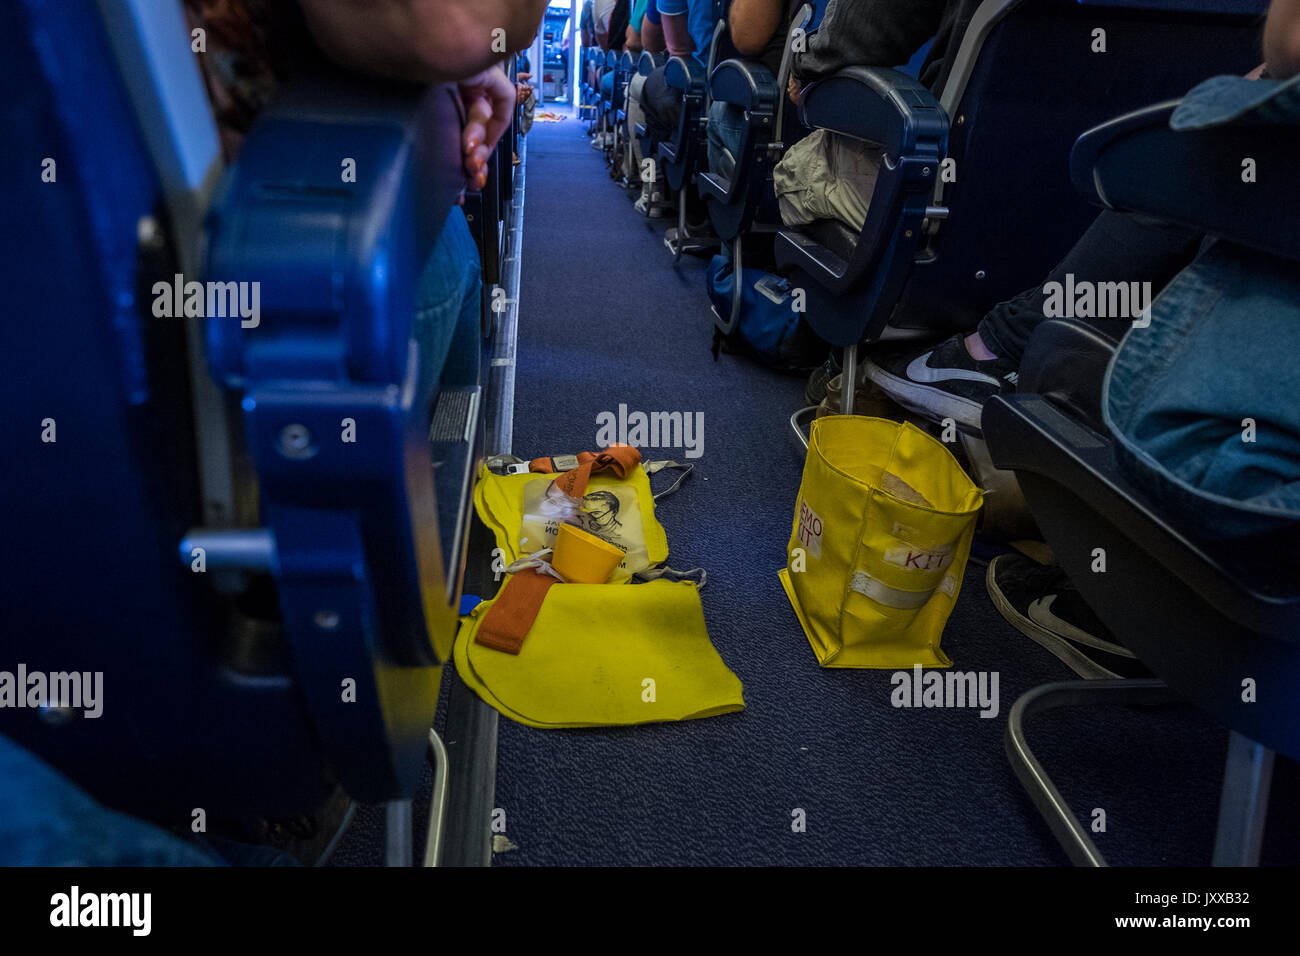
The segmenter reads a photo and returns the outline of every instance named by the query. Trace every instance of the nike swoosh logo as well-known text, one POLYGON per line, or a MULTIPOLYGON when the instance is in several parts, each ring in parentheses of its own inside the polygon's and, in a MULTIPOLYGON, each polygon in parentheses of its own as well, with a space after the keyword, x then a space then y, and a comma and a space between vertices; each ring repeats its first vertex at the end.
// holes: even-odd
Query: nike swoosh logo
POLYGON ((961 380, 986 383, 995 387, 1002 387, 999 380, 986 374, 968 370, 947 368, 931 368, 926 363, 933 351, 918 356, 909 364, 905 373, 910 380, 923 383, 936 383, 948 380, 961 380))
POLYGON ((1125 647, 1091 635, 1054 614, 1051 610, 1057 594, 1050 594, 1035 600, 1028 607, 1028 617, 1034 622, 1047 629, 1081 644, 1096 648, 1116 656, 1136 659, 1136 655, 1125 647))

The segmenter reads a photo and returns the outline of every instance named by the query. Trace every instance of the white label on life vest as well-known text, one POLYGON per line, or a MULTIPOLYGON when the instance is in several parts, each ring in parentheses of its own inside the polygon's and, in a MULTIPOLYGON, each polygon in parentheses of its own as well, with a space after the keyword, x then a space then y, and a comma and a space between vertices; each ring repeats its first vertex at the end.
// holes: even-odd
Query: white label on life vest
POLYGON ((796 537, 806 549, 811 557, 820 558, 823 527, 822 519, 810 508, 805 500, 801 498, 798 523, 796 537))
POLYGON ((951 564, 954 556, 952 546, 942 546, 938 548, 928 549, 911 546, 889 548, 884 555, 886 562, 905 569, 934 572, 945 569, 951 564))

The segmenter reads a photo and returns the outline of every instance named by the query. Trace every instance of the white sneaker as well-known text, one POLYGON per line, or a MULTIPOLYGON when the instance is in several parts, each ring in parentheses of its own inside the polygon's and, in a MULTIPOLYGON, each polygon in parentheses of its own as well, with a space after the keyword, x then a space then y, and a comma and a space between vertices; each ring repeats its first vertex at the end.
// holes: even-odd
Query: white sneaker
POLYGON ((663 218, 664 212, 663 205, 663 195, 661 189, 654 189, 649 196, 647 214, 649 218, 663 218))

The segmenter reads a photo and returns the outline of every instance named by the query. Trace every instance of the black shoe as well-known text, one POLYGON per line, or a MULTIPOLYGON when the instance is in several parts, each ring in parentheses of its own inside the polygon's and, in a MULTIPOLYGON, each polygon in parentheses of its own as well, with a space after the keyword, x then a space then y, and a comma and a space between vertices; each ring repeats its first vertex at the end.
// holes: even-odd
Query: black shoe
POLYGON ((964 343, 964 335, 957 334, 932 347, 918 350, 914 346, 883 355, 874 355, 864 360, 867 377, 899 405, 922 416, 938 422, 950 417, 967 431, 979 433, 982 407, 989 398, 1002 392, 1014 391, 1018 375, 1018 364, 1002 358, 982 362, 971 356, 964 343))
POLYGON ((1018 553, 1001 554, 989 564, 986 575, 987 590, 996 608, 1008 622, 1054 655, 1081 677, 1089 679, 1135 678, 1152 676, 1131 651, 1121 645, 1090 609, 1059 566, 1040 564, 1018 553))
POLYGON ((833 349, 823 364, 812 372, 805 390, 805 398, 807 405, 819 405, 826 396, 829 381, 841 372, 841 366, 837 355, 833 349))

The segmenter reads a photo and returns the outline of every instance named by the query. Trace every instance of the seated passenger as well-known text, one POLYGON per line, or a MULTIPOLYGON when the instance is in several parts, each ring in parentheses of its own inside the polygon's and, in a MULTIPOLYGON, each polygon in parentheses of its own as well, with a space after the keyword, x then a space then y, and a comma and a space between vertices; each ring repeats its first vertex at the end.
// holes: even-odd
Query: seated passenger
MULTIPOLYGON (((1029 335, 1049 317, 1048 299, 1067 283, 1131 281, 1150 282, 1154 295, 1193 259, 1203 238, 1201 233, 1143 216, 1105 210, 1042 282, 993 307, 981 320, 975 332, 953 335, 939 344, 913 345, 874 351, 864 359, 862 373, 897 404, 937 423, 950 418, 971 432, 978 431, 984 403, 995 394, 1014 391, 1020 363, 1029 335)), ((1118 339, 1132 320, 1132 316, 1084 320, 1118 339)))
MULTIPOLYGON (((892 66, 905 62, 938 28, 946 4, 941 0, 918 3, 913 0, 831 0, 817 29, 805 39, 805 49, 792 53, 788 92, 795 104, 802 87, 849 65, 892 66)), ((851 228, 860 229, 875 176, 860 177, 833 190, 827 176, 836 164, 815 161, 815 154, 827 149, 834 136, 818 132, 791 147, 777 169, 777 190, 785 223, 800 225, 818 218, 842 218, 851 228), (850 206, 858 211, 857 218, 833 197, 847 191, 858 197, 850 206)), ((778 75, 793 18, 807 0, 733 0, 727 19, 732 43, 742 55, 758 59, 774 76, 778 75)), ((709 109, 709 169, 729 178, 746 128, 744 108, 716 100, 709 109)), ((851 164, 845 162, 838 165, 846 174, 851 164)), ((731 254, 724 243, 723 254, 731 254)))
MULTIPOLYGON (((666 51, 670 57, 693 56, 703 66, 707 66, 714 26, 711 0, 656 0, 666 51)), ((644 82, 641 99, 647 129, 654 138, 662 140, 671 138, 677 127, 681 111, 680 93, 668 86, 665 76, 665 67, 661 66, 653 71, 644 82)))
MULTIPOLYGON (((787 93, 796 104, 804 87, 849 66, 895 67, 908 62, 912 55, 954 19, 945 0, 830 0, 818 29, 808 36, 805 51, 793 53, 787 93)), ((837 219, 856 233, 864 223, 880 162, 880 150, 828 131, 817 130, 790 148, 773 172, 783 222, 788 225, 804 225, 820 219, 837 219)))
MULTIPOLYGON (((1144 326, 1127 337, 1112 363, 1106 413, 1121 471, 1178 527, 1213 553, 1229 570, 1268 592, 1294 593, 1294 574, 1280 570, 1276 555, 1255 545, 1266 534, 1273 543, 1300 538, 1300 412, 1293 399, 1300 386, 1293 357, 1300 351, 1300 291, 1293 265, 1226 243, 1209 242, 1198 254, 1202 236, 1151 219, 1105 212, 1052 275, 1062 276, 1067 264, 1107 281, 1139 271, 1168 292, 1157 298, 1144 326)), ((1003 555, 990 563, 986 581, 993 603, 1008 621, 1084 677, 1139 676, 1145 670, 1097 619, 1059 568, 1039 565, 1020 555, 1003 555)), ((1014 373, 1029 333, 1045 317, 1037 289, 998 306, 969 337, 954 336, 935 350, 914 354, 897 378, 928 409, 979 406, 994 393, 1014 389, 1014 373), (987 373, 997 384, 969 379, 987 373)), ((1247 77, 1283 80, 1300 77, 1300 0, 1274 0, 1264 30, 1265 64, 1247 77)), ((1272 94, 1269 121, 1300 125, 1300 79, 1272 94)), ((1228 121, 1247 104, 1229 101, 1230 88, 1218 93, 1197 88, 1198 104, 1228 121)), ((902 356, 873 367, 900 370, 902 356)), ((1109 332, 1118 338, 1126 325, 1112 320, 1109 332)))
MULTIPOLYGON (((627 37, 627 26, 630 19, 630 0, 596 0, 594 12, 595 40, 598 47, 603 51, 622 51, 627 37)), ((602 98, 611 98, 613 94, 614 73, 613 69, 605 69, 601 77, 600 84, 602 98)))
MULTIPOLYGON (((625 103, 627 134, 632 156, 631 168, 621 170, 629 183, 641 182, 641 196, 636 203, 637 210, 653 218, 662 217, 662 211, 657 204, 663 200, 662 187, 649 179, 641 181, 641 171, 644 158, 639 138, 635 134, 636 126, 645 122, 641 99, 646 77, 636 71, 628 82, 625 103)), ((636 0, 628 29, 628 48, 660 54, 666 49, 657 0, 636 0)))
MULTIPOLYGON (((544 0, 496 0, 468 5, 452 0, 382 0, 375 2, 324 0, 299 0, 313 38, 323 52, 345 67, 381 76, 416 82, 457 81, 466 119, 462 135, 465 168, 471 189, 481 189, 487 182, 489 158, 504 132, 510 127, 517 92, 502 68, 494 31, 504 29, 507 49, 524 49, 534 38, 546 5, 544 0)), ((451 212, 420 278, 412 334, 423 358, 439 370, 443 385, 462 385, 477 382, 480 311, 481 268, 475 244, 461 208, 451 212), (454 342, 463 361, 457 368, 444 367, 454 342)), ((201 10, 200 0, 190 0, 201 10)))
MULTIPOLYGON (((775 78, 779 73, 792 18, 807 0, 733 0, 728 15, 728 27, 731 43, 742 56, 758 60, 775 78)), ((710 106, 708 117, 708 163, 711 171, 730 177, 746 128, 744 107, 715 100, 710 106)))
MULTIPOLYGON (((516 58, 516 69, 515 80, 516 100, 520 107, 520 135, 526 135, 531 128, 536 110, 537 99, 531 81, 531 66, 525 51, 521 51, 516 58)), ((520 161, 516 153, 513 157, 513 164, 518 165, 520 161)))

